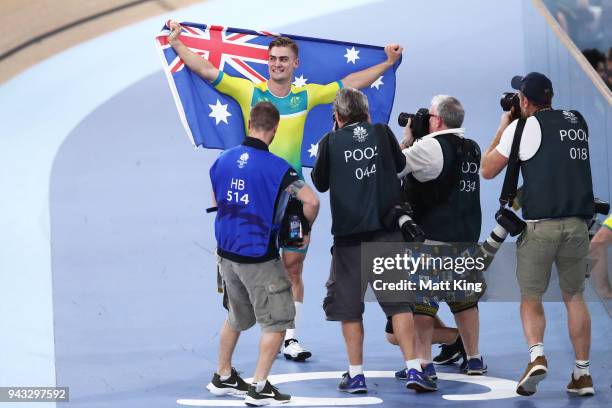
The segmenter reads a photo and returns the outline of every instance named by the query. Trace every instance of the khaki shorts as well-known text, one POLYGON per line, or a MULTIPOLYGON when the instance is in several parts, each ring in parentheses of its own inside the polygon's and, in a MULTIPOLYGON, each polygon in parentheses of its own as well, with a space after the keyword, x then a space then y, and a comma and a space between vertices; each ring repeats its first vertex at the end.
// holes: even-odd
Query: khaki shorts
POLYGON ((553 262, 556 266, 559 276, 559 284, 562 291, 567 294, 574 295, 583 291, 588 266, 587 260, 589 245, 589 237, 586 222, 582 219, 573 217, 568 218, 529 222, 517 242, 517 278, 522 297, 533 297, 540 298, 547 290, 550 279, 553 262))
POLYGON ((295 309, 291 289, 291 285, 281 261, 277 259, 261 263, 251 264, 237 263, 218 256, 220 272, 224 282, 228 311, 228 322, 231 328, 237 331, 244 331, 253 326, 255 322, 259 323, 263 331, 270 332, 278 332, 294 328, 295 309))

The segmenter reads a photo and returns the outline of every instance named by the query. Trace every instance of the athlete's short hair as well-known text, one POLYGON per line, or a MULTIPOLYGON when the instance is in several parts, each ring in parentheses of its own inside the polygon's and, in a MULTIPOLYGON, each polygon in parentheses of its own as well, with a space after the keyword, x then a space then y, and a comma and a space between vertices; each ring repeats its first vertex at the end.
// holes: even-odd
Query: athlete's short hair
POLYGON ((291 49, 297 58, 298 56, 298 46, 296 42, 291 39, 287 37, 281 36, 277 36, 274 40, 269 43, 268 50, 269 51, 274 47, 287 47, 291 49))

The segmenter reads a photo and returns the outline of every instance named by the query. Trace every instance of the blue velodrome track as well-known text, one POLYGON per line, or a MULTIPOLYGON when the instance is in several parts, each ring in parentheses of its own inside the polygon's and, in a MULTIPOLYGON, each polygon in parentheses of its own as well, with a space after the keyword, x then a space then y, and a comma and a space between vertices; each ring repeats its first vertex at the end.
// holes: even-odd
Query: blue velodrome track
MULTIPOLYGON (((70 386, 70 407, 170 407, 186 405, 241 405, 240 400, 212 399, 203 388, 214 371, 219 328, 224 316, 215 290, 212 218, 204 214, 211 193, 207 172, 217 152, 193 149, 184 134, 152 40, 167 17, 374 44, 400 42, 406 49, 399 71, 392 126, 400 134, 394 122, 398 112, 427 106, 433 94, 444 93, 457 96, 465 105, 468 134, 486 148, 501 116, 497 101, 513 75, 538 70, 548 74, 555 85, 557 106, 580 109, 590 122, 592 162, 596 195, 609 201, 612 116, 610 105, 598 92, 529 1, 490 2, 485 0, 451 1, 310 1, 308 8, 275 3, 270 9, 232 0, 209 2, 131 26, 72 48, 37 65, 1 86, 0 104, 0 386, 70 386)), ((321 305, 329 262, 330 220, 326 194, 305 268, 306 302, 300 338, 315 354, 306 365, 280 361, 272 369, 283 390, 300 397, 296 405, 354 405, 403 406, 407 404, 467 407, 602 407, 612 405, 612 322, 599 302, 590 303, 593 322, 592 369, 598 395, 589 399, 570 398, 563 391, 573 364, 562 303, 546 303, 548 324, 545 342, 552 373, 533 398, 519 398, 511 392, 528 359, 516 303, 484 303, 481 307, 481 350, 491 370, 474 384, 451 367, 442 371, 439 393, 415 397, 389 376, 402 365, 400 354, 383 340, 384 317, 375 304, 367 307, 365 349, 370 391, 365 399, 340 395, 334 390, 340 373, 347 366, 338 325, 324 321, 321 305)), ((243 334, 234 364, 247 374, 253 371, 256 356, 258 329, 243 334)), ((490 230, 501 180, 483 183, 483 235, 490 230)), ((446 309, 443 319, 453 321, 446 309)), ((38 402, 34 407, 54 406, 38 402)))

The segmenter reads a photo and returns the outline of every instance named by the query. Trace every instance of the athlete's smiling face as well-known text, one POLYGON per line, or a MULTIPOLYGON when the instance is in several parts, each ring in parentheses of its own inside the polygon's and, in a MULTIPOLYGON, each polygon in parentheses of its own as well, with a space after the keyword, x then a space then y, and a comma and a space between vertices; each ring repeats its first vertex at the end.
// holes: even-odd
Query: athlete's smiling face
POLYGON ((293 80, 293 75, 294 71, 297 67, 299 62, 297 57, 289 47, 272 47, 269 52, 268 62, 270 79, 277 83, 290 82, 293 80))

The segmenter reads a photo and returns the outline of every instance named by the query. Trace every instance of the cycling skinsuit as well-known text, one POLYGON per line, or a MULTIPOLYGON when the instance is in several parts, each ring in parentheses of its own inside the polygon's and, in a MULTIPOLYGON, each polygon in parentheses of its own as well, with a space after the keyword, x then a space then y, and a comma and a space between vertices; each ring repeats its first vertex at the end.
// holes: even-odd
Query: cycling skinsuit
POLYGON ((270 152, 284 159, 297 171, 299 176, 303 179, 301 157, 302 143, 306 118, 309 111, 317 105, 331 103, 334 99, 338 90, 343 86, 341 81, 332 82, 326 85, 312 84, 307 84, 301 87, 292 86, 288 95, 284 97, 276 97, 268 88, 266 81, 256 84, 249 80, 228 75, 220 71, 218 78, 212 84, 217 90, 235 99, 240 106, 243 115, 246 133, 248 134, 247 126, 251 108, 259 102, 269 101, 280 111, 280 123, 274 139, 269 148, 270 152))

